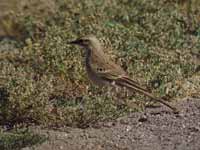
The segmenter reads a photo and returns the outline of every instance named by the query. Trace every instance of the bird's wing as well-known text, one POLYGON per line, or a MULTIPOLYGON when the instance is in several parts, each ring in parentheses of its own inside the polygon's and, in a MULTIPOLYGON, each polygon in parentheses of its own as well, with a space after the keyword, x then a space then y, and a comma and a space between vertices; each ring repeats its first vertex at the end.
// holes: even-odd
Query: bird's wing
POLYGON ((139 83, 128 77, 127 73, 125 72, 121 66, 116 64, 110 59, 106 55, 99 53, 98 53, 99 55, 98 56, 95 52, 95 57, 92 57, 92 63, 90 64, 92 69, 98 77, 105 80, 110 82, 114 82, 119 85, 122 86, 129 88, 131 86, 135 87, 136 88, 140 89, 144 91, 148 91, 146 88, 142 87, 139 83))
POLYGON ((150 91, 143 87, 137 82, 133 80, 127 76, 123 74, 120 74, 112 69, 108 70, 110 69, 105 70, 107 69, 96 69, 98 70, 97 73, 98 77, 100 77, 102 79, 107 80, 105 81, 115 82, 115 84, 121 86, 129 88, 136 88, 147 92, 151 92, 150 91))
POLYGON ((117 78, 115 82, 117 82, 115 83, 121 86, 127 87, 129 89, 139 89, 146 92, 150 92, 147 88, 143 87, 137 82, 126 76, 122 76, 118 78, 117 78))
POLYGON ((107 78, 109 80, 113 80, 113 81, 117 79, 118 77, 119 79, 119 75, 114 73, 113 72, 109 70, 105 70, 104 72, 102 71, 103 72, 98 72, 98 76, 105 79, 107 78))

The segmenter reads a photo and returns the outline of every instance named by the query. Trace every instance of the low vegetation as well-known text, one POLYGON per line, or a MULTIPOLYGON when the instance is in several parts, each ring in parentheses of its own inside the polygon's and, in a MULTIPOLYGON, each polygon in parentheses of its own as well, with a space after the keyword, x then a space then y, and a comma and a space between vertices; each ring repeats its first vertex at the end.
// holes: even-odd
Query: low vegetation
POLYGON ((187 96, 197 96, 200 91, 199 66, 200 32, 200 25, 197 18, 200 18, 200 14, 198 4, 193 9, 184 6, 182 9, 182 4, 171 1, 155 0, 140 0, 136 1, 120 0, 98 0, 93 1, 89 0, 83 1, 66 0, 57 2, 58 10, 51 16, 39 21, 34 16, 23 14, 15 18, 20 30, 23 29, 23 40, 19 41, 14 41, 7 39, 1 40, 0 71, 0 125, 9 128, 21 124, 30 125, 42 125, 48 127, 56 127, 71 126, 84 128, 100 120, 114 119, 131 111, 140 111, 147 104, 144 97, 135 94, 126 98, 126 102, 123 107, 119 107, 111 95, 104 89, 100 89, 90 84, 85 74, 83 57, 84 53, 81 49, 67 44, 67 42, 83 35, 90 34, 95 34, 110 51, 105 51, 131 75, 137 81, 153 89, 155 95, 162 97, 171 101, 180 99, 187 96))

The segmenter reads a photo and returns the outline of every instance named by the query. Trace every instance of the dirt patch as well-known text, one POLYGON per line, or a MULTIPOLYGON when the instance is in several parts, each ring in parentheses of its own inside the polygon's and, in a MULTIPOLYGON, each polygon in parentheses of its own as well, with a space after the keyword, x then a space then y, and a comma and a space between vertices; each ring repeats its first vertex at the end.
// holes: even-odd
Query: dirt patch
MULTIPOLYGON (((170 112, 164 108, 148 108, 145 113, 133 113, 127 116, 123 117, 111 122, 101 123, 93 127, 85 129, 71 128, 66 128, 59 131, 36 130, 36 132, 43 133, 48 136, 48 140, 42 144, 34 147, 35 149, 40 150, 46 150, 44 149, 53 150, 61 149, 68 150, 94 150, 92 149, 101 150, 114 150, 112 149, 121 150, 131 150, 135 149, 140 150, 176 150, 190 150, 188 149, 199 150, 200 148, 200 99, 187 98, 187 99, 180 101, 176 106, 182 111, 177 115, 170 112)), ((33 148, 24 148, 24 150, 28 150, 33 148)))

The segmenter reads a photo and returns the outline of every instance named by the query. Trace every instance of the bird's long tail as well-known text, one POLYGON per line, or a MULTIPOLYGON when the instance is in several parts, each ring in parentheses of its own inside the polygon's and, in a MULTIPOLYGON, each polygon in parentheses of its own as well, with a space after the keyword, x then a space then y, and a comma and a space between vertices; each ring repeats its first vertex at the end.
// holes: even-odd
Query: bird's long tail
POLYGON ((127 77, 122 77, 120 78, 119 78, 115 81, 116 85, 128 88, 130 90, 132 90, 145 95, 149 97, 156 102, 162 103, 164 105, 168 107, 173 110, 173 111, 177 113, 178 112, 177 108, 174 107, 169 104, 162 99, 160 98, 158 98, 154 96, 150 93, 145 88, 141 87, 138 83, 127 77))

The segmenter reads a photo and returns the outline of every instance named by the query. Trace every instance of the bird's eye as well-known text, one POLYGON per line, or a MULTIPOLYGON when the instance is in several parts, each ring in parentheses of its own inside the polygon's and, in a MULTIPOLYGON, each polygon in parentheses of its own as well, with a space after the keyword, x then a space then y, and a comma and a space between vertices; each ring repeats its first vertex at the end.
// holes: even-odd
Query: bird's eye
POLYGON ((97 68, 97 71, 102 72, 106 70, 103 68, 97 68))

